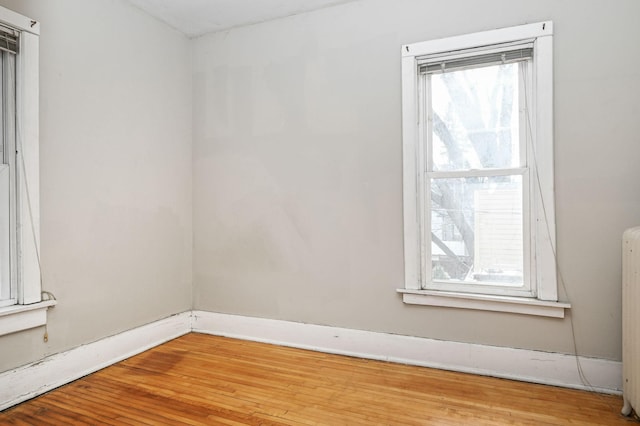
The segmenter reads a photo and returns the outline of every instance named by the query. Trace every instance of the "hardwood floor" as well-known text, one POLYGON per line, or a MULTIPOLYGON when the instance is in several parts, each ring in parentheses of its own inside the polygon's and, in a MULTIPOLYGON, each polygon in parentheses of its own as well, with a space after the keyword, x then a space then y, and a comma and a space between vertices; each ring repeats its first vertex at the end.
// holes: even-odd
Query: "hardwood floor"
POLYGON ((0 413, 0 424, 33 425, 313 425, 462 425, 498 425, 509 424, 538 425, 636 425, 640 423, 620 416, 621 397, 403 365, 332 355, 271 345, 192 333, 119 363, 32 400, 0 413))

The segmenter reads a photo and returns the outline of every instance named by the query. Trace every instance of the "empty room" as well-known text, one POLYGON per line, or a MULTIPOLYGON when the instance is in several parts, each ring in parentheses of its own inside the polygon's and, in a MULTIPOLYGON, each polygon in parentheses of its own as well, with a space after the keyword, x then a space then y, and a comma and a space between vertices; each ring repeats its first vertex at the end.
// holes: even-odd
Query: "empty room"
POLYGON ((40 425, 249 424, 282 425, 637 424, 640 407, 640 50, 640 4, 637 0, 437 1, 429 0, 0 0, 0 424, 40 425))

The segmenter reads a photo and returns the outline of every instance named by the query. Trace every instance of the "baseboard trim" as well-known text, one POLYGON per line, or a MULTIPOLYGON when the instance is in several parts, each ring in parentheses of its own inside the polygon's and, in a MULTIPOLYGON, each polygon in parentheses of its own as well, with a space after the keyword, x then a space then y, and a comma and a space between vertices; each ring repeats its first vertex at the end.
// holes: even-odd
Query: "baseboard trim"
POLYGON ((571 388, 621 395, 622 383, 622 362, 584 357, 578 357, 581 368, 590 384, 586 384, 581 381, 576 359, 573 355, 454 342, 342 328, 200 311, 193 311, 192 331, 331 353, 442 369, 571 388))
POLYGON ((188 311, 66 351, 0 374, 0 411, 39 395, 192 331, 324 352, 442 369, 613 394, 622 394, 622 366, 621 362, 582 357, 578 357, 582 370, 591 384, 586 385, 581 382, 574 356, 561 354, 446 341, 334 327, 200 311, 188 311))
POLYGON ((130 330, 60 353, 45 358, 39 361, 0 374, 0 411, 44 393, 101 369, 187 333, 191 332, 191 312, 185 312, 130 330))

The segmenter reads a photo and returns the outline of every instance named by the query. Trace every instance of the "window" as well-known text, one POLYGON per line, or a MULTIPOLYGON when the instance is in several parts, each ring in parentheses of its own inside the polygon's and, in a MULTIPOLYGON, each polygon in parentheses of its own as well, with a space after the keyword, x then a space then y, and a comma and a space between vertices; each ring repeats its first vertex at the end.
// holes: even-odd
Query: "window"
POLYGON ((38 67, 39 23, 0 6, 0 312, 0 335, 42 325, 46 322, 46 308, 55 304, 55 301, 42 301, 39 262, 39 169, 38 156, 39 144, 38 97, 38 67))
POLYGON ((553 316, 562 316, 569 305, 557 302, 553 184, 552 61, 552 22, 533 24, 406 45, 402 49, 405 268, 405 288, 401 290, 405 303, 452 306, 553 316))

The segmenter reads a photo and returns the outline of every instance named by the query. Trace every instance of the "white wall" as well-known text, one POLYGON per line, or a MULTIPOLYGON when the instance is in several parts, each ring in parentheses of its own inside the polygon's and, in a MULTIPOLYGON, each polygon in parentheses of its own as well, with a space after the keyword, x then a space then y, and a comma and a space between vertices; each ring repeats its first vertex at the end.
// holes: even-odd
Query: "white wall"
POLYGON ((403 284, 401 171, 400 44, 550 19, 555 25, 556 173, 559 259, 570 297, 580 354, 620 360, 620 236, 623 228, 640 223, 640 145, 636 139, 640 131, 640 56, 635 56, 640 5, 636 0, 591 1, 586 8, 581 1, 475 1, 367 0, 199 38, 192 42, 120 0, 0 0, 0 4, 41 21, 41 230, 44 287, 58 296, 59 304, 49 313, 49 343, 42 342, 43 328, 0 338, 0 372, 190 308, 482 344, 562 352, 572 352, 570 320, 404 305, 394 290, 403 284), (193 270, 191 249, 194 234, 193 270))
POLYGON ((40 53, 40 87, 41 245, 44 288, 56 295, 59 303, 49 314, 49 342, 44 344, 42 328, 0 338, 0 371, 189 309, 191 305, 191 221, 191 73, 189 40, 121 0, 0 0, 0 4, 41 22, 40 53))
POLYGON ((574 319, 579 352, 583 355, 620 360, 620 240, 623 228, 640 223, 640 145, 636 136, 640 133, 640 56, 635 54, 640 36, 640 3, 634 0, 612 2, 592 0, 587 7, 580 1, 477 1, 368 0, 202 37, 194 41, 194 309, 492 345, 570 353, 573 349, 570 317, 574 319), (445 308, 405 306, 394 290, 403 286, 400 49, 401 44, 551 19, 555 29, 555 120, 558 250, 559 262, 573 308, 565 320, 445 308))

